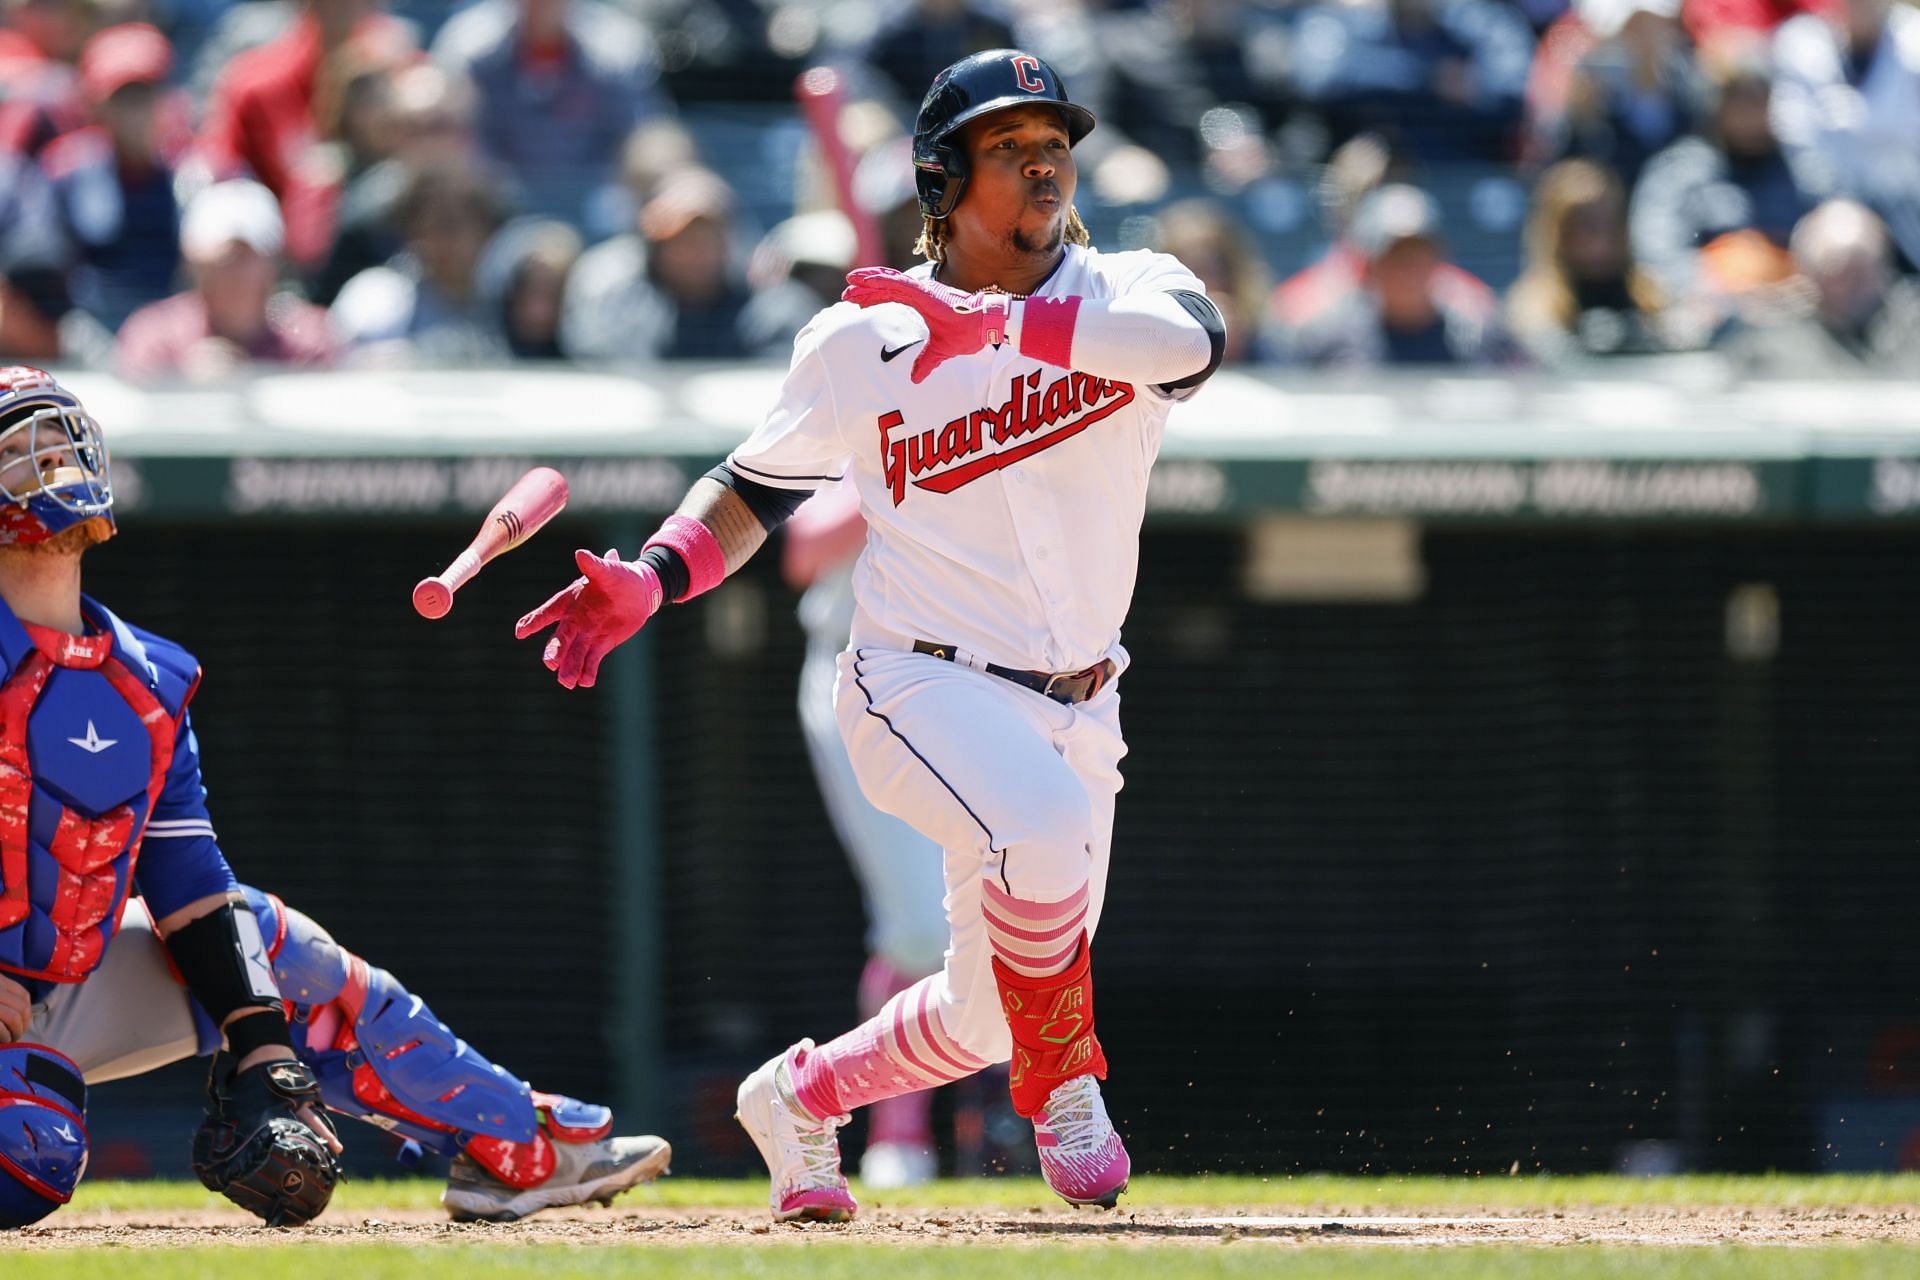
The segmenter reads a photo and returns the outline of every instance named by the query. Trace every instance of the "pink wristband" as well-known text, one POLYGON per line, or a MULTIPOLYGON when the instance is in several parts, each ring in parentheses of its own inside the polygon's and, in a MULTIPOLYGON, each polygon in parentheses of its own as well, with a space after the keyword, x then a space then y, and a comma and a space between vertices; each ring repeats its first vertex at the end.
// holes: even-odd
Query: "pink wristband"
POLYGON ((1081 299, 1077 295, 1060 299, 1029 299, 1022 303, 1023 308, 1020 347, 1022 353, 1056 366, 1070 369, 1073 337, 1081 299))
POLYGON ((641 549, 663 546, 677 553, 688 567, 689 589, 674 602, 681 603, 718 586, 726 576, 724 553, 713 533, 702 523, 690 517, 676 514, 667 518, 660 528, 641 549))

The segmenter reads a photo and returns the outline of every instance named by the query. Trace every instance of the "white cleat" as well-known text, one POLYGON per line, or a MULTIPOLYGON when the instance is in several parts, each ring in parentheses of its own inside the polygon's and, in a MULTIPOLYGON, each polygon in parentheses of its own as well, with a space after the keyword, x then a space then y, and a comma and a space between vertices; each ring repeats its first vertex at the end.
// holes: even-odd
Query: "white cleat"
POLYGON ((903 1142, 877 1142, 868 1146, 861 1160, 860 1179, 867 1187, 874 1190, 891 1190, 930 1183, 937 1175, 938 1161, 936 1153, 926 1146, 903 1142))
POLYGON ((513 1222, 544 1209, 584 1204, 593 1200, 609 1205, 615 1196, 641 1183, 651 1181, 667 1171, 672 1153, 669 1144, 657 1136, 608 1137, 591 1142, 552 1142, 556 1167, 541 1184, 519 1189, 500 1180, 467 1154, 458 1155, 451 1163, 442 1203, 455 1222, 513 1222))
POLYGON ((1033 1122, 1043 1176, 1050 1187, 1065 1200, 1073 1205, 1113 1208, 1130 1178, 1130 1160, 1109 1118, 1095 1076, 1083 1074, 1055 1088, 1033 1122))
MULTIPOLYGON (((854 1216, 858 1208, 841 1171, 836 1131, 847 1117, 814 1118, 799 1102, 788 1078, 786 1055, 781 1053, 754 1072, 738 1087, 736 1118, 753 1141, 772 1177, 769 1204, 775 1221, 845 1222, 854 1216)), ((811 1052, 814 1042, 805 1039, 795 1047, 811 1052)))

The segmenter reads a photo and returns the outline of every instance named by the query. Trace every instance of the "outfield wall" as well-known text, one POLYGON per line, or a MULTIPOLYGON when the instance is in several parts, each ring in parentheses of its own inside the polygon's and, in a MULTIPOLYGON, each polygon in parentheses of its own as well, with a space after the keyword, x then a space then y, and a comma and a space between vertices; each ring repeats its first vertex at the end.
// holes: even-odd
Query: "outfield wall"
MULTIPOLYGON (((1626 1160, 1707 1168, 1885 1168, 1920 1158, 1920 964, 1910 938, 1920 891, 1920 594, 1920 433, 1911 386, 1831 388, 1829 417, 1782 393, 1756 425, 1738 421, 1754 393, 1610 384, 1588 394, 1641 408, 1614 428, 1533 417, 1486 423, 1458 406, 1501 393, 1480 383, 1311 388, 1245 379, 1211 421, 1176 422, 1146 534, 1123 695, 1130 745, 1100 957, 1102 1030, 1116 1067, 1109 1094, 1143 1165, 1162 1169, 1593 1170, 1626 1160), (1262 438, 1255 415, 1290 404, 1262 438)), ((633 545, 736 428, 694 418, 685 384, 640 387, 671 407, 622 450, 612 421, 530 416, 524 387, 484 380, 424 432, 442 385, 415 388, 383 419, 353 397, 292 412, 286 387, 154 394, 107 386, 100 406, 132 489, 124 537, 89 558, 90 588, 132 618, 187 642, 209 669, 196 709, 216 824, 237 869, 328 923, 345 943, 400 973, 470 1039, 547 1087, 614 1099, 675 1140, 684 1171, 744 1170, 752 1157, 728 1120, 737 1076, 793 1037, 829 1035, 851 1021, 863 930, 857 893, 814 796, 791 708, 802 639, 768 557, 694 609, 670 611, 590 694, 562 694, 509 632, 513 619, 566 579, 572 546, 633 545), (406 593, 470 536, 475 520, 527 459, 563 461, 583 498, 534 543, 489 568, 439 624, 412 615, 406 593)), ((191 1114, 196 1102, 181 1074, 101 1091, 109 1116, 191 1114)), ((1514 414, 1579 403, 1557 390, 1520 389, 1514 414)), ((142 1132, 153 1165, 174 1170, 179 1154, 142 1132)))

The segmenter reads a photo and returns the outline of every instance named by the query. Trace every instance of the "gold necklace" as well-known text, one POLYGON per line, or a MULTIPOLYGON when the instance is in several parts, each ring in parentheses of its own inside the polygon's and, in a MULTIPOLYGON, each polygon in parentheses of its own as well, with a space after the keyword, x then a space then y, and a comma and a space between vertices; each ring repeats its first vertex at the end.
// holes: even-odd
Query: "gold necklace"
MULTIPOLYGON (((1014 294, 995 284, 989 284, 978 292, 1003 295, 1013 301, 1028 300, 1032 294, 1014 294)), ((935 282, 945 284, 939 278, 939 272, 937 268, 933 278, 935 282)))

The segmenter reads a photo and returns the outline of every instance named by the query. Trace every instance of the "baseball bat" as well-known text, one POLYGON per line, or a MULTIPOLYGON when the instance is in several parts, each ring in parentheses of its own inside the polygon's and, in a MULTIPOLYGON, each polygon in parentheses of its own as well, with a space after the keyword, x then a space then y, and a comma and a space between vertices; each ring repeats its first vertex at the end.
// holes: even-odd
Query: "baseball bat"
POLYGON ((423 579, 413 588, 412 601, 417 613, 428 619, 440 619, 450 611, 454 593, 492 559, 520 545, 562 510, 569 496, 566 478, 550 467, 535 467, 522 476, 492 508, 472 541, 440 574, 423 579))
POLYGON ((847 97, 842 74, 830 67, 814 67, 802 73, 796 80, 793 92, 831 174, 839 207, 852 224, 856 235, 856 266, 886 266, 884 245, 876 215, 860 206, 854 195, 855 158, 840 132, 840 118, 847 97))

